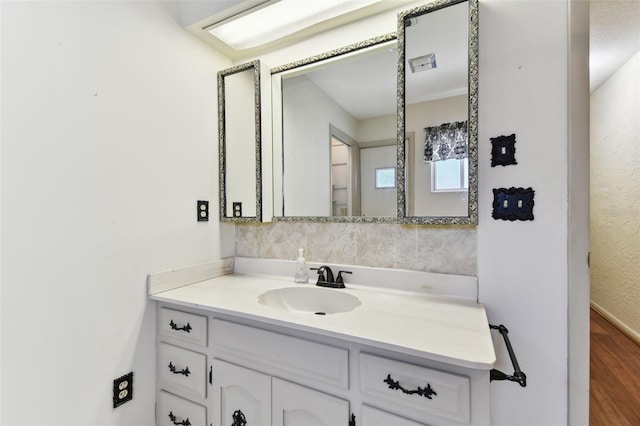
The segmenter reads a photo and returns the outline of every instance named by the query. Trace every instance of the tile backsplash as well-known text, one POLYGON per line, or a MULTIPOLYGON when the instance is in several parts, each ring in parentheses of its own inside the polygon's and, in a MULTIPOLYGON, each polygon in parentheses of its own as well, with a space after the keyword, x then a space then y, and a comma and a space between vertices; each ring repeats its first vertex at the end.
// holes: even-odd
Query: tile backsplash
POLYGON ((434 226, 383 224, 343 223, 298 223, 277 222, 265 224, 235 224, 235 256, 273 259, 295 260, 298 247, 305 248, 305 258, 309 261, 325 263, 335 263, 464 275, 477 275, 477 249, 476 228, 472 226, 434 226))

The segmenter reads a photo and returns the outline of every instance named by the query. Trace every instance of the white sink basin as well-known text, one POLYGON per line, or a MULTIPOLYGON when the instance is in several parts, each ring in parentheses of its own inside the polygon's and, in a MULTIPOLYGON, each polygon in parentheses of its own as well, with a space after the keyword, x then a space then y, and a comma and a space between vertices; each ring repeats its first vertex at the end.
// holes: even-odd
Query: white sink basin
POLYGON ((361 305, 360 301, 356 296, 337 290, 315 287, 291 287, 272 290, 265 292, 259 296, 259 303, 277 309, 290 312, 309 313, 320 315, 330 314, 350 311, 361 305))

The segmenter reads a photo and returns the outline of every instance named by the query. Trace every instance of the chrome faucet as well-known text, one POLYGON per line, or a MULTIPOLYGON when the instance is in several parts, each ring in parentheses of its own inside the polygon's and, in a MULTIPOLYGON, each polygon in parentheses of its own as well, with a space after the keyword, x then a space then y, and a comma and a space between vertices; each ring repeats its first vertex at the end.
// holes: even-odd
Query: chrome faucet
POLYGON ((309 268, 312 270, 317 270, 318 278, 316 284, 317 286, 335 288, 345 288, 344 279, 343 281, 342 273, 346 273, 351 274, 351 271, 339 271, 337 276, 334 282, 334 276, 332 271, 329 266, 324 265, 317 268, 309 268))

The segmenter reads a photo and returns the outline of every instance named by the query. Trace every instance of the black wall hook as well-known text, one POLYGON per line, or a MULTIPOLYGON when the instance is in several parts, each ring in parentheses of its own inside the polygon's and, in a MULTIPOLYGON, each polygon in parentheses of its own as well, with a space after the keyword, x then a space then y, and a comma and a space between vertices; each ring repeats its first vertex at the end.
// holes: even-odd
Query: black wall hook
POLYGON ((517 382, 519 383, 521 387, 526 387, 526 374, 521 371, 515 354, 511 345, 508 335, 508 329, 503 325, 496 326, 489 324, 490 329, 497 329, 503 337, 508 352, 514 369, 513 375, 508 375, 503 372, 493 368, 490 372, 490 381, 499 380, 507 380, 517 382))

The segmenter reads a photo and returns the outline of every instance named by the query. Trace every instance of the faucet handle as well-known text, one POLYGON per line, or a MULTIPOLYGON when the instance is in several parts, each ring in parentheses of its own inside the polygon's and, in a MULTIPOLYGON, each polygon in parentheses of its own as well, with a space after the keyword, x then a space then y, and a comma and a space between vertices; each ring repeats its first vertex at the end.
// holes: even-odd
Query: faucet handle
POLYGON ((325 271, 324 267, 321 267, 317 268, 313 267, 309 269, 312 270, 319 271, 317 272, 318 276, 318 282, 323 281, 327 281, 325 277, 324 272, 325 271))
POLYGON ((339 271, 335 282, 337 283, 335 284, 344 284, 343 278, 341 274, 343 273, 352 274, 352 272, 350 271, 339 271))

